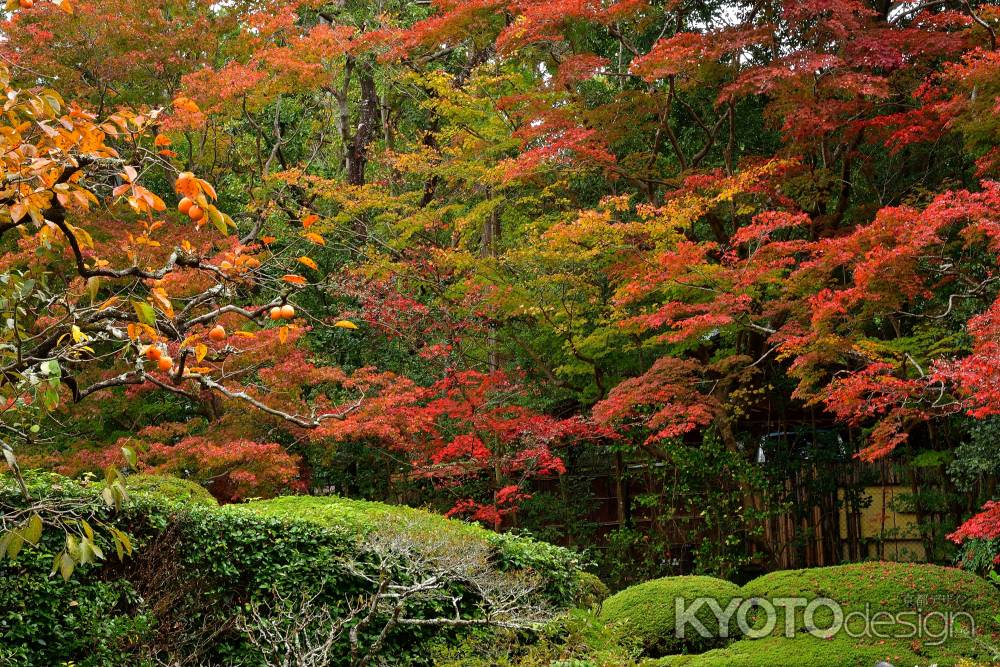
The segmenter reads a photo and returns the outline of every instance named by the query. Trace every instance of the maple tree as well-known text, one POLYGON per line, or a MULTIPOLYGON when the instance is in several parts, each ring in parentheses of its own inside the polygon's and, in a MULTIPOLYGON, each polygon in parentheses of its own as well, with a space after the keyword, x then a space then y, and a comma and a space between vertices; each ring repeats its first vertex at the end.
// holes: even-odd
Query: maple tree
MULTIPOLYGON (((992 123, 996 13, 993 7, 916 8, 900 3, 752 3, 704 28, 705 14, 663 10, 668 19, 651 42, 644 30, 646 3, 486 3, 440 4, 438 14, 405 30, 389 57, 463 44, 473 54, 484 34, 494 36, 498 55, 516 44, 547 69, 534 91, 510 91, 495 107, 513 127, 522 150, 498 164, 509 200, 520 184, 572 192, 565 178, 594 172, 632 184, 634 196, 563 220, 554 213, 523 249, 516 216, 503 220, 504 233, 515 237, 499 267, 490 257, 470 274, 496 291, 491 303, 512 322, 528 320, 561 338, 565 355, 593 371, 594 418, 609 424, 637 421, 650 431, 647 443, 675 441, 689 431, 715 425, 735 450, 740 419, 759 409, 775 371, 798 383, 788 398, 823 407, 844 423, 871 429, 860 456, 869 460, 887 456, 922 425, 957 414, 989 415, 996 398, 989 394, 995 332, 988 308, 993 296, 993 184, 970 179, 971 191, 953 187, 914 203, 866 211, 858 203, 877 194, 869 179, 883 160, 925 160, 925 148, 958 131, 970 147, 982 140, 976 178, 988 176, 994 153, 985 124, 992 123), (580 298, 584 262, 603 284, 604 316, 661 355, 636 377, 622 376, 622 362, 603 363, 618 336, 584 316, 595 300, 573 312, 566 300, 580 298), (579 259, 571 289, 562 289, 555 307, 524 280, 525 259, 537 264, 548 253, 548 269, 579 259), (755 110, 776 129, 773 158, 742 138, 741 117, 755 110), (619 54, 592 52, 569 29, 576 22, 604 25, 619 54), (976 343, 968 349, 957 336, 942 334, 941 319, 968 323, 976 343), (637 134, 653 135, 650 156, 630 150, 637 134), (635 87, 604 80, 611 73, 639 80, 635 87), (499 8, 513 18, 506 24, 495 19, 499 8)), ((548 380, 564 384, 572 377, 566 363, 548 367, 548 380)), ((437 158, 441 165, 457 159, 454 144, 437 158)), ((484 222, 481 240, 499 234, 484 222)), ((495 203, 479 209, 496 217, 495 203)))

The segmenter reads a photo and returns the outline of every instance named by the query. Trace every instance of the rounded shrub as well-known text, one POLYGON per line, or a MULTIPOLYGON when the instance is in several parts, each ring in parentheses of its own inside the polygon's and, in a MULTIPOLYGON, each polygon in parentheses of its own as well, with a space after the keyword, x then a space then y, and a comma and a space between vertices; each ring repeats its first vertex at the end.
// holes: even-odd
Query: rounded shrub
POLYGON ((704 626, 710 637, 703 637, 689 625, 683 639, 677 636, 675 621, 676 599, 683 599, 688 607, 698 599, 707 598, 714 599, 724 610, 731 600, 740 594, 740 587, 727 581, 707 576, 680 576, 657 579, 630 587, 606 599, 602 606, 601 617, 605 623, 614 626, 623 637, 633 638, 641 643, 645 655, 655 657, 676 653, 697 653, 725 644, 738 634, 738 628, 729 626, 726 638, 719 637, 722 633, 716 616, 708 604, 704 602, 694 615, 704 626))
POLYGON ((544 577, 543 591, 552 602, 560 606, 570 605, 579 591, 579 561, 574 553, 555 545, 510 533, 498 533, 477 525, 454 520, 424 510, 376 502, 329 496, 287 496, 222 507, 220 513, 238 516, 250 515, 290 522, 304 522, 321 527, 332 533, 354 540, 379 526, 389 523, 404 524, 416 530, 453 535, 457 538, 488 544, 495 552, 498 565, 503 569, 524 569, 533 571, 544 577))

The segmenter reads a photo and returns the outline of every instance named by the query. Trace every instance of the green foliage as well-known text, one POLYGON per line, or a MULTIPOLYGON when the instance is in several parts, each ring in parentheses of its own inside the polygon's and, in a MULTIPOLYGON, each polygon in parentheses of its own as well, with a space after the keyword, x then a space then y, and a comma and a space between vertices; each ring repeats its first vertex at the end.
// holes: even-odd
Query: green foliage
MULTIPOLYGON (((557 481, 550 482, 553 488, 547 486, 533 493, 518 510, 518 525, 524 527, 534 537, 543 541, 574 545, 594 545, 598 540, 599 523, 595 519, 595 510, 599 504, 592 489, 593 479, 587 474, 561 476, 557 481)), ((607 462, 606 454, 602 448, 591 443, 582 442, 562 454, 568 469, 580 471, 606 470, 607 462)), ((599 556, 597 549, 590 556, 595 559, 599 556)), ((551 406, 540 406, 547 411, 551 406)))
POLYGON ((948 471, 955 484, 959 489, 967 491, 973 489, 977 481, 994 478, 1000 471, 1000 459, 996 452, 996 444, 1000 439, 1000 420, 996 417, 973 423, 970 428, 968 440, 960 444, 954 451, 954 457, 949 466, 948 471))
MULTIPOLYGON (((106 559, 105 551, 116 554, 119 561, 132 554, 133 546, 130 537, 110 521, 114 512, 118 511, 126 497, 123 476, 113 467, 106 468, 104 480, 88 491, 75 483, 62 484, 56 476, 31 473, 25 478, 13 465, 12 475, 0 475, 0 557, 15 563, 23 549, 59 543, 51 560, 50 575, 60 574, 67 581, 78 566, 98 563, 106 559), (54 489, 58 492, 54 496, 50 491, 54 489)), ((135 456, 128 449, 125 456, 135 456)))
MULTIPOLYGON (((706 651, 675 649, 674 654, 641 663, 645 667, 719 667, 733 665, 748 667, 801 664, 829 667, 851 666, 868 667, 884 660, 896 665, 923 664, 955 665, 964 657, 991 657, 990 636, 998 630, 997 612, 1000 608, 1000 592, 986 580, 960 570, 935 566, 875 562, 813 569, 781 571, 762 576, 739 589, 734 586, 728 590, 729 597, 831 599, 841 604, 845 614, 866 610, 894 613, 921 609, 925 612, 966 612, 976 621, 977 635, 987 642, 971 641, 966 624, 939 643, 927 635, 916 638, 883 638, 862 635, 855 622, 848 620, 855 638, 844 631, 827 640, 806 633, 800 606, 797 611, 793 637, 781 636, 784 629, 780 621, 771 635, 762 639, 739 639, 725 646, 706 651)), ((652 618, 661 616, 664 601, 695 588, 683 585, 684 577, 654 581, 628 589, 606 601, 601 616, 602 620, 620 616, 617 601, 627 597, 629 613, 642 621, 638 627, 649 626, 652 618)), ((832 619, 822 606, 815 615, 814 623, 817 628, 828 628, 832 619)), ((664 636, 670 638, 674 630, 671 604, 668 621, 659 623, 664 636)), ((940 633, 943 629, 940 619, 929 618, 926 627, 928 633, 940 633)), ((892 626, 880 626, 881 633, 891 637, 892 626)), ((762 623, 763 618, 751 618, 751 625, 762 623)), ((779 621, 785 611, 778 607, 779 621)))
POLYGON ((964 569, 980 574, 992 573, 997 566, 997 558, 1000 558, 1000 538, 995 539, 972 539, 964 542, 957 560, 964 569))
MULTIPOLYGON (((803 664, 818 667, 871 667, 882 660, 897 665, 975 666, 989 664, 992 625, 983 625, 986 642, 975 645, 960 636, 949 638, 939 647, 934 642, 855 637, 842 633, 825 640, 804 632, 800 619, 791 638, 776 633, 761 639, 739 639, 725 646, 700 653, 683 653, 642 660, 641 635, 622 631, 620 626, 608 622, 607 608, 628 595, 634 616, 645 619, 657 613, 662 602, 676 593, 665 590, 663 595, 651 594, 652 588, 663 583, 687 583, 684 577, 645 583, 612 597, 599 615, 577 609, 551 624, 533 645, 527 648, 479 638, 434 654, 441 665, 508 665, 522 667, 569 665, 576 667, 730 667, 772 667, 803 664), (977 663, 967 657, 977 655, 984 661, 977 663), (633 595, 637 588, 643 595, 633 595)), ((729 596, 748 597, 754 595, 803 597, 809 599, 829 596, 854 610, 869 603, 874 611, 903 611, 919 595, 926 595, 923 609, 942 609, 949 604, 971 612, 978 622, 989 623, 989 615, 999 609, 997 593, 986 580, 949 568, 878 563, 777 572, 761 577, 740 589, 721 581, 729 596)), ((691 590, 691 585, 683 585, 682 591, 691 590)), ((716 588, 719 580, 708 580, 716 588)), ((674 631, 671 621, 667 633, 674 631)))
MULTIPOLYGON (((631 475, 646 478, 638 482, 650 491, 633 496, 633 513, 653 520, 640 526, 625 526, 608 534, 608 549, 598 555, 601 574, 613 589, 623 588, 640 581, 687 572, 679 561, 683 556, 677 552, 678 533, 685 544, 693 544, 694 573, 732 579, 750 561, 747 543, 761 534, 766 511, 757 509, 745 499, 749 496, 770 497, 778 487, 766 475, 770 472, 761 466, 747 465, 745 453, 728 450, 714 431, 708 431, 697 445, 675 443, 663 449, 661 465, 645 465, 632 469, 631 475)), ((632 455, 643 448, 628 445, 632 455)))
POLYGON ((621 667, 633 664, 642 651, 635 640, 621 637, 618 632, 608 626, 590 610, 574 609, 550 622, 530 643, 506 633, 472 633, 459 643, 437 642, 432 654, 435 667, 552 667, 557 664, 566 667, 621 667))
POLYGON ((393 506, 382 503, 329 496, 286 496, 224 507, 222 511, 239 515, 250 513, 263 517, 302 520, 328 528, 354 533, 370 531, 379 520, 404 520, 428 528, 460 531, 472 537, 483 537, 490 532, 475 525, 452 522, 438 515, 403 506, 393 506))
POLYGON ((522 665, 563 665, 567 667, 580 667, 604 665, 622 665, 630 663, 640 654, 641 647, 635 638, 622 638, 615 629, 609 627, 590 611, 574 610, 550 625, 531 649, 522 665), (546 663, 546 659, 553 661, 546 663))
MULTIPOLYGON (((727 643, 729 639, 715 638, 719 631, 718 621, 707 605, 701 606, 695 615, 714 637, 704 638, 690 633, 683 639, 675 637, 675 600, 683 598, 688 605, 697 598, 714 598, 723 609, 740 593, 739 586, 723 580, 704 576, 681 576, 664 578, 646 582, 626 589, 610 597, 603 603, 600 618, 610 627, 616 628, 622 636, 634 636, 640 641, 646 654, 654 657, 678 652, 698 652, 727 643)), ((739 631, 731 626, 729 630, 732 637, 739 631)))
POLYGON ((863 608, 865 604, 888 611, 904 611, 921 607, 925 609, 951 609, 968 612, 984 627, 988 627, 996 610, 1000 608, 1000 593, 980 577, 959 569, 926 564, 879 562, 868 562, 830 567, 779 571, 764 575, 746 584, 740 592, 744 597, 803 597, 809 599, 827 597, 849 608, 863 608))
MULTIPOLYGON (((465 540, 485 542, 491 546, 500 567, 513 569, 530 568, 544 577, 550 598, 558 605, 569 602, 576 590, 576 565, 572 554, 557 547, 507 535, 502 535, 414 509, 336 498, 289 497, 219 508, 195 507, 179 523, 185 550, 183 565, 187 578, 202 579, 209 586, 201 592, 214 601, 207 613, 216 613, 243 599, 251 601, 276 589, 292 594, 304 590, 320 590, 320 601, 339 610, 347 597, 365 593, 365 584, 331 566, 335 560, 352 555, 361 536, 388 522, 410 526, 415 532, 451 532, 465 540)), ((454 636, 455 632, 419 628, 394 631, 386 654, 416 663, 421 662, 421 647, 429 638, 454 636)), ((218 654, 249 661, 247 646, 235 638, 220 643, 218 654)))
POLYGON ((42 555, 37 554, 18 569, 4 568, 2 572, 4 579, 0 585, 0 644, 12 653, 1 663, 12 667, 33 667, 39 665, 55 665, 72 656, 79 667, 104 667, 115 664, 131 664, 132 648, 136 643, 151 638, 155 619, 150 612, 133 612, 139 603, 135 590, 129 582, 123 580, 104 582, 88 576, 79 575, 68 581, 43 575, 49 559, 42 555))
POLYGON ((452 532, 467 539, 485 542, 495 550, 502 566, 514 569, 531 569, 545 575, 549 595, 561 604, 569 604, 577 593, 579 566, 577 559, 572 552, 557 546, 510 533, 497 533, 479 526, 450 520, 436 514, 403 506, 335 497, 288 496, 267 500, 223 507, 220 512, 240 516, 248 513, 264 517, 271 517, 317 524, 338 534, 348 535, 355 538, 374 529, 382 522, 404 523, 420 530, 452 532))

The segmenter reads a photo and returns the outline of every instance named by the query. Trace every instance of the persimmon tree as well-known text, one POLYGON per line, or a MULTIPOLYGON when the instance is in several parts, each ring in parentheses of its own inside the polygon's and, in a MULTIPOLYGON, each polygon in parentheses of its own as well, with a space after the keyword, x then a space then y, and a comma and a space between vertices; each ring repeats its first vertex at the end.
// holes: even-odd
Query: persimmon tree
MULTIPOLYGON (((66 400, 78 402, 116 387, 153 387, 199 400, 199 393, 217 394, 309 429, 344 414, 337 412, 299 414, 277 410, 244 390, 226 368, 229 357, 252 353, 253 346, 230 341, 254 341, 260 329, 269 328, 277 342, 286 343, 296 313, 288 297, 305 280, 260 245, 247 246, 239 242, 234 221, 216 206, 217 195, 211 184, 189 172, 176 172, 166 157, 170 140, 155 130, 166 112, 163 108, 117 112, 101 119, 47 88, 15 89, 5 67, 0 73, 5 96, 0 230, 8 247, 2 277, 5 319, 2 370, 4 455, 27 495, 15 453, 20 445, 45 441, 44 418, 66 400), (173 175, 177 212, 142 182, 156 173, 173 175)), ((68 532, 66 547, 56 562, 66 575, 74 562, 90 562, 101 555, 91 531, 56 513, 47 516, 39 510, 5 532, 4 545, 12 556, 24 541, 38 542, 40 526, 51 520, 68 532)), ((108 468, 106 499, 117 505, 123 495, 120 476, 108 468)), ((176 106, 194 105, 177 99, 176 106)))

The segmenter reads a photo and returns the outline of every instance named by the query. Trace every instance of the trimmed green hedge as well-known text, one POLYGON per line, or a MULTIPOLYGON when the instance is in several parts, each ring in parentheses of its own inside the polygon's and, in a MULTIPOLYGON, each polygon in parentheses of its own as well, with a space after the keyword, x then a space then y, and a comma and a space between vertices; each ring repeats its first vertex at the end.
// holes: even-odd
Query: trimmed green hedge
MULTIPOLYGON (((337 566, 335 561, 355 555, 361 536, 389 522, 415 527, 415 533, 449 531, 464 540, 488 544, 501 569, 531 568, 544 578, 546 596, 554 605, 568 606, 578 591, 578 567, 574 555, 567 550, 515 536, 499 534, 414 509, 328 497, 320 498, 298 497, 220 507, 179 502, 155 492, 159 482, 133 495, 117 517, 101 509, 100 517, 131 532, 139 548, 133 558, 119 564, 113 556, 102 566, 80 566, 68 583, 48 574, 61 536, 48 530, 40 548, 26 547, 14 562, 0 561, 0 665, 56 665, 72 660, 79 667, 100 667, 113 664, 142 665, 143 650, 153 645, 177 648, 202 631, 214 632, 205 664, 260 665, 259 655, 230 623, 237 612, 258 600, 270 600, 275 589, 295 596, 304 591, 319 591, 319 601, 338 611, 352 598, 370 591, 370 585, 337 566)), ((409 626, 393 632, 385 652, 401 664, 429 664, 425 646, 431 638, 459 637, 461 631, 409 626)), ((96 494, 101 485, 87 486, 48 474, 31 480, 34 497, 87 497, 96 494)), ((21 501, 11 486, 0 487, 0 499, 9 504, 21 501)))
MULTIPOLYGON (((682 597, 688 605, 697 598, 714 598, 724 610, 732 598, 740 595, 739 587, 727 581, 707 576, 683 576, 657 579, 630 587, 606 599, 602 604, 601 617, 607 624, 615 627, 623 636, 636 639, 642 644, 645 654, 654 657, 674 653, 703 651, 727 643, 728 639, 718 638, 719 626, 715 615, 707 605, 703 604, 694 615, 713 636, 708 639, 690 629, 682 640, 675 635, 675 600, 682 597)), ((740 631, 735 625, 729 628, 730 638, 740 631)))
POLYGON ((494 550, 501 566, 507 569, 531 569, 545 576, 547 594, 552 601, 562 606, 571 604, 579 589, 580 564, 573 553, 561 547, 508 533, 499 533, 471 524, 449 519, 437 514, 404 506, 387 505, 383 503, 326 496, 288 496, 219 508, 223 515, 248 513, 254 516, 289 522, 303 521, 348 537, 351 542, 379 526, 391 522, 412 526, 416 531, 446 532, 466 540, 478 541, 488 545, 494 550))
POLYGON ((152 494, 159 497, 186 504, 217 506, 218 502, 206 488, 195 482, 170 475, 139 474, 128 478, 128 493, 133 494, 152 494))
POLYGON ((139 601, 133 586, 125 580, 105 582, 90 576, 75 578, 66 583, 56 575, 53 579, 46 576, 51 565, 51 556, 37 553, 30 555, 26 548, 19 562, 20 567, 0 566, 0 665, 7 667, 62 665, 64 660, 76 659, 79 667, 104 667, 108 665, 129 665, 132 654, 130 647, 137 638, 151 636, 155 620, 152 614, 139 610, 139 601))

